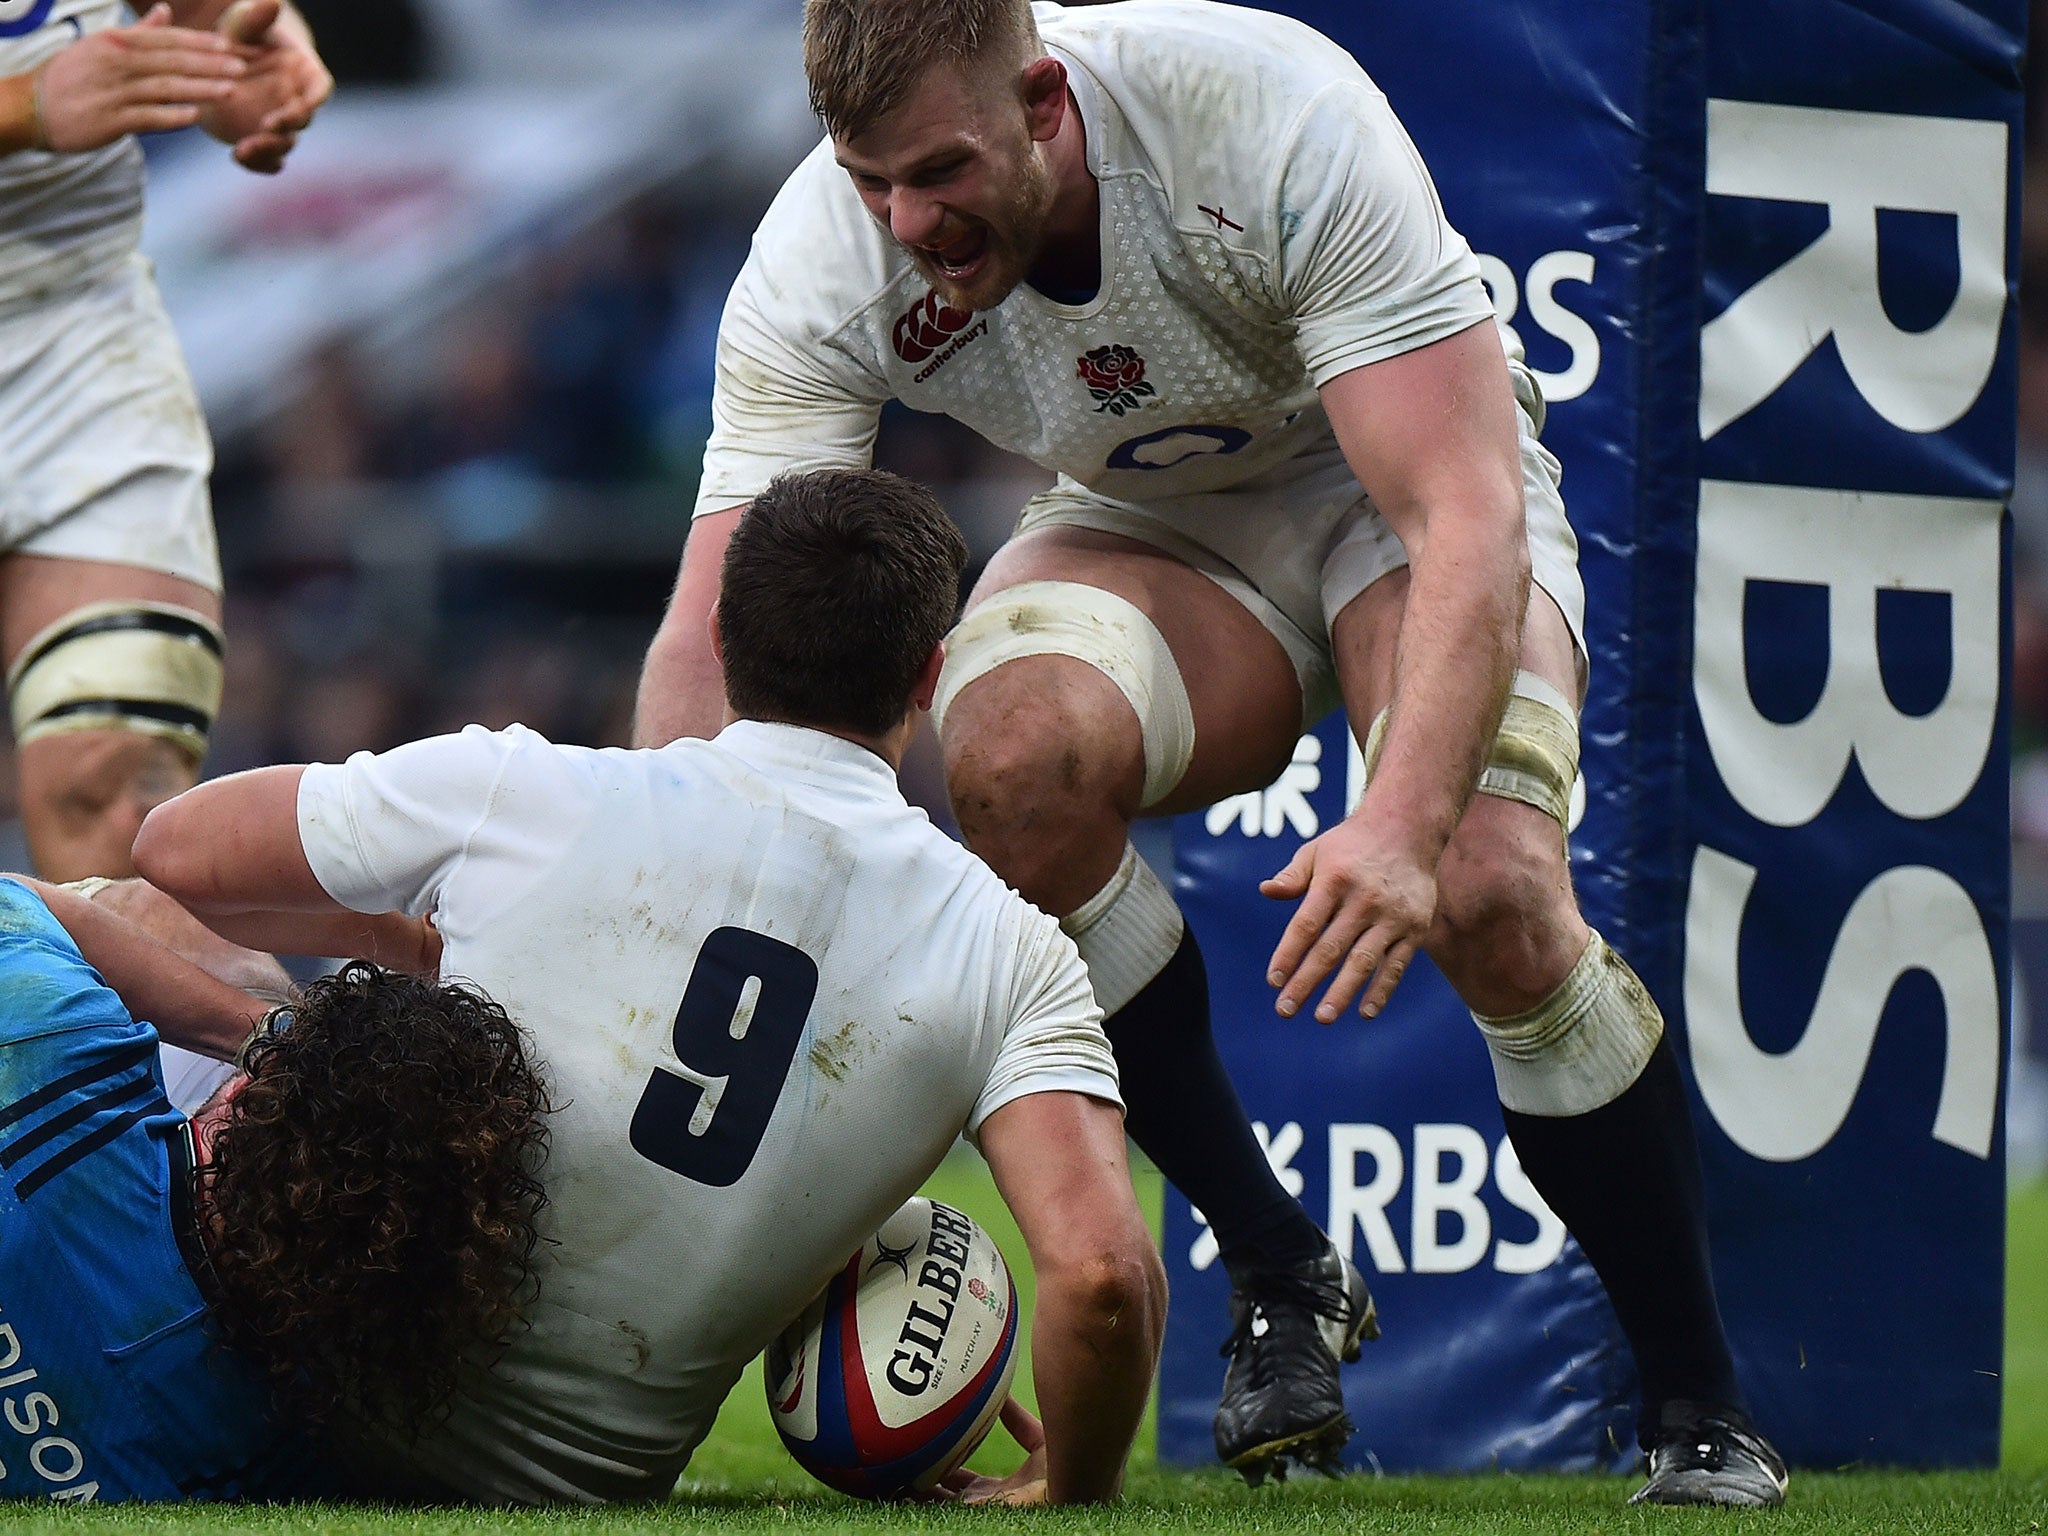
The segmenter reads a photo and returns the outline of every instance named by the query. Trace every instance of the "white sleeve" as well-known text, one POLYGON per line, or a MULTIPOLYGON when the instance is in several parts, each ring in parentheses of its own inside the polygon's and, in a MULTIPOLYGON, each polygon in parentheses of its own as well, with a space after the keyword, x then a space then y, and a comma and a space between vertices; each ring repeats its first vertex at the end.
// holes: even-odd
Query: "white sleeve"
POLYGON ((434 910, 439 892, 463 858, 472 835, 484 819, 519 745, 516 734, 469 726, 459 734, 431 738, 379 754, 359 751, 342 764, 316 764, 306 768, 298 791, 297 816, 302 845, 314 875, 328 895, 348 909, 365 912, 402 911, 415 918, 434 910))
POLYGON ((1494 316, 1474 255, 1444 216, 1428 171, 1385 98, 1363 81, 1327 85, 1305 109, 1284 152, 1277 217, 1280 285, 1297 329, 1299 350, 1317 387, 1345 371, 1426 346, 1494 316))
POLYGON ((728 297, 717 339, 711 435, 707 443, 694 517, 749 502, 779 473, 826 468, 866 468, 870 462, 881 408, 889 392, 881 381, 869 378, 841 349, 807 337, 801 298, 781 290, 757 243, 728 297))
POLYGON ((1017 968, 1016 1000, 1003 1041, 966 1126, 966 1136, 977 1144, 980 1127, 990 1114, 1014 1100, 1048 1091, 1078 1092, 1123 1107, 1116 1066, 1085 966, 1075 946, 1052 919, 1032 909, 1021 934, 1027 946, 1017 968))

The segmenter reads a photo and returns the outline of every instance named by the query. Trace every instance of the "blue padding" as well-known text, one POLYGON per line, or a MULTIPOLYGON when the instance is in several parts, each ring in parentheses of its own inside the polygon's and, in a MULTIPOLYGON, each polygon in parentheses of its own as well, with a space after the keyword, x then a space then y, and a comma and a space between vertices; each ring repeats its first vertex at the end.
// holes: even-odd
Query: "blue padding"
MULTIPOLYGON (((1952 424, 1902 431, 1860 395, 1833 341, 1825 341, 1757 408, 1700 442, 1700 328, 1829 230, 1824 206, 1705 195, 1709 98, 1849 112, 1985 119, 2018 130, 2019 0, 1684 0, 1680 1, 1454 0, 1399 11, 1297 0, 1286 9, 1351 47, 1399 110, 1436 176, 1450 218, 1517 283, 1512 321, 1554 394, 1547 430, 1581 546, 1592 669, 1583 733, 1589 806, 1573 837, 1573 872, 1587 916, 1639 971, 1689 1046, 1682 1010, 1696 851, 1707 848, 1758 871, 1739 949, 1741 1019, 1761 1051, 1785 1052, 1801 1039, 1848 907, 1883 873, 1918 864, 1964 891, 2003 998, 2008 920, 2005 699, 1976 786, 1948 811, 1917 821, 1884 806, 1854 762, 1824 808, 1796 828, 1761 821, 1724 786, 1697 710, 1693 620, 1701 479, 1996 501, 2011 486, 2015 376, 2010 318, 1984 387, 1952 424), (1531 318, 1531 273, 1560 271, 1558 252, 1592 259, 1592 279, 1554 281, 1547 296, 1593 329, 1600 361, 1588 384, 1583 341, 1531 318)), ((1318 1221, 1372 1180, 1367 1146, 1400 1150, 1404 1176, 1374 1212, 1388 1264, 1376 1273, 1362 1226, 1347 1233, 1379 1296, 1386 1337, 1345 1375, 1354 1463, 1391 1469, 1618 1466, 1633 1459, 1633 1369, 1605 1301, 1574 1246, 1533 1276, 1503 1272, 1495 1245, 1466 1267, 1416 1272, 1417 1146, 1482 1144, 1488 1168, 1470 1200, 1455 1199, 1455 1157, 1439 1163, 1434 1259, 1445 1264, 1483 1206, 1493 1245, 1527 1241, 1535 1223, 1503 1194, 1494 1161, 1501 1134, 1487 1059, 1464 1011, 1433 971, 1418 963, 1382 1021, 1331 1028, 1276 1020, 1261 975, 1285 916, 1255 886, 1345 810, 1346 741, 1330 721, 1275 788, 1176 823, 1178 891, 1209 962, 1220 1042, 1252 1116, 1270 1126, 1318 1221)), ((1746 1149, 1698 1102, 1723 1309, 1757 1413, 1794 1462, 1989 1463, 1996 1455, 2004 1166, 1996 1138, 1987 1157, 1931 1138, 1949 1039, 1940 992, 1917 971, 1893 987, 1847 1120, 1819 1150, 1782 1162, 1746 1149)), ((1168 1198, 1167 1253, 1175 1297, 1162 1376, 1160 1452, 1171 1461, 1209 1461, 1226 1287, 1183 1200, 1168 1198)), ((1875 639, 1891 708, 1925 716, 1953 686, 1945 603, 2000 604, 2004 565, 1963 595, 1909 591, 1877 603, 1875 639)), ((1802 596, 1753 586, 1746 673, 1759 714, 1792 718, 1817 699, 1835 653, 1802 596)), ((1884 312, 1905 333, 1938 326, 1961 271, 1953 217, 1887 205, 1876 222, 1884 312)), ((2016 273, 2017 149, 2008 166, 2007 279, 2016 273)), ((2005 1027, 1987 1016, 1954 1032, 1974 1050, 2005 1027)), ((1848 526, 1830 537, 1835 550, 1864 547, 1848 526)))

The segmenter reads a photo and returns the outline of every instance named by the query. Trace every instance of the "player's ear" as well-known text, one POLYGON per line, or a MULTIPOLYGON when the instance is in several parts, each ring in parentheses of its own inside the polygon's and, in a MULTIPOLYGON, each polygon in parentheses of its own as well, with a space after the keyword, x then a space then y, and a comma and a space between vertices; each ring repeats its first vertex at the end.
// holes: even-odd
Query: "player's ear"
POLYGON ((1056 136, 1064 120, 1067 97, 1067 76, 1063 63, 1049 55, 1033 59, 1022 74, 1022 98, 1031 137, 1034 142, 1048 142, 1056 136))
POLYGON ((720 627, 718 606, 715 602, 708 611, 706 623, 711 651, 716 662, 723 668, 723 655, 722 636, 720 627))
POLYGON ((910 701, 914 711, 928 712, 932 707, 945 657, 945 648, 943 642, 935 648, 922 667, 915 681, 910 701))

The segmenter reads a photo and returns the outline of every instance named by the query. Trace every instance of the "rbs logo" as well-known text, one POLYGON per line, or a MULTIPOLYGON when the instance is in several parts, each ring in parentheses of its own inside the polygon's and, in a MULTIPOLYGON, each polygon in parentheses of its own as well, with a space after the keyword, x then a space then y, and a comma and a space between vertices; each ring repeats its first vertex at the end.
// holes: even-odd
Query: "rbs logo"
MULTIPOLYGON (((1693 689, 1713 768, 1735 803, 1757 829, 1803 829, 1837 804, 1852 761, 1884 814, 1915 824, 1948 815, 1972 793, 1988 768, 2000 705, 2001 507, 1997 501, 1869 489, 1855 453, 1827 465, 1825 443, 1812 463, 1846 485, 1758 483, 1764 476, 1706 480, 1700 486, 1693 689), (1797 719, 1759 706, 1751 680, 1769 676, 1792 643, 1754 623, 1753 606, 1776 591, 1822 596, 1826 628, 1794 660, 1821 674, 1817 696, 1797 719), (1923 593, 1938 615, 1879 657, 1880 597, 1923 593), (1886 676, 1903 663, 1937 679, 1931 706, 1910 713, 1895 703, 1886 676)), ((1711 470, 1720 434, 1778 401, 1796 372, 1828 342, 1851 388, 1828 406, 1841 421, 1880 419, 1898 453, 1960 422, 1983 395, 1999 352, 2006 312, 2007 125, 1996 122, 1710 101, 1706 189, 1715 196, 1824 207, 1826 232, 1734 298, 1702 331, 1699 431, 1711 470), (1880 290, 1880 214, 1929 218, 1953 243, 1954 296, 1933 324, 1913 331, 1893 323, 1880 290)), ((1818 996, 1795 1046, 1777 1054, 1758 1048, 1742 1013, 1744 955, 1780 956, 1804 937, 1746 920, 1761 870, 1704 844, 1694 850, 1687 914, 1684 998, 1700 1092, 1724 1131, 1755 1158, 1786 1162, 1813 1156, 1839 1132, 1862 1085, 1881 1011, 1901 974, 1920 969, 1939 985, 1948 1024, 1933 1138, 1981 1158, 1990 1156, 1998 1088, 2000 999, 1996 967, 1979 908, 1954 872, 1907 862, 1878 874, 1849 905, 1827 955, 1790 954, 1794 967, 1820 971, 1818 996)), ((1883 845, 1882 818, 1850 808, 1861 843, 1883 845)), ((1916 478, 1937 481, 1943 461, 1931 448, 1916 478)))

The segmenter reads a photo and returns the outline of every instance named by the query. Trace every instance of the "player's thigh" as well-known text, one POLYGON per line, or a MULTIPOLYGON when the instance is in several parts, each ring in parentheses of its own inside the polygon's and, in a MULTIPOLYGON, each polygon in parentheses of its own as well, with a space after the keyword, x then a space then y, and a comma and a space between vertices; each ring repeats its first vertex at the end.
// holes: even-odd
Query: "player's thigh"
POLYGON ((29 641, 78 610, 100 603, 158 603, 190 610, 218 626, 223 608, 217 587, 165 571, 111 560, 17 552, 0 557, 0 648, 7 668, 12 669, 29 641))
MULTIPOLYGON (((1159 799, 1144 803, 1144 724, 1125 690, 1100 669, 1068 656, 1023 657, 988 672, 960 693, 955 710, 979 689, 979 720, 1009 719, 1028 729, 1035 694, 1048 685, 1072 692, 1084 690, 1095 720, 1091 743, 1122 769, 1120 780, 1131 812, 1170 814, 1268 783, 1285 766, 1301 728, 1301 690, 1293 660, 1266 626, 1217 582, 1169 553, 1135 539, 1087 528, 1053 524, 1023 533, 997 554, 970 599, 968 614, 1028 583, 1067 583, 1109 594, 1139 611, 1162 639, 1192 720, 1192 749, 1185 769, 1159 799)), ((950 713, 946 729, 950 741, 957 726, 950 713)))
MULTIPOLYGON (((1392 702, 1400 634, 1410 587, 1410 572, 1404 564, 1373 583, 1342 607, 1332 627, 1332 646, 1344 708, 1361 740, 1375 717, 1392 702)), ((1582 644, 1554 598, 1541 586, 1532 583, 1517 662, 1518 670, 1534 673, 1576 708, 1583 693, 1584 654, 1582 644)))

